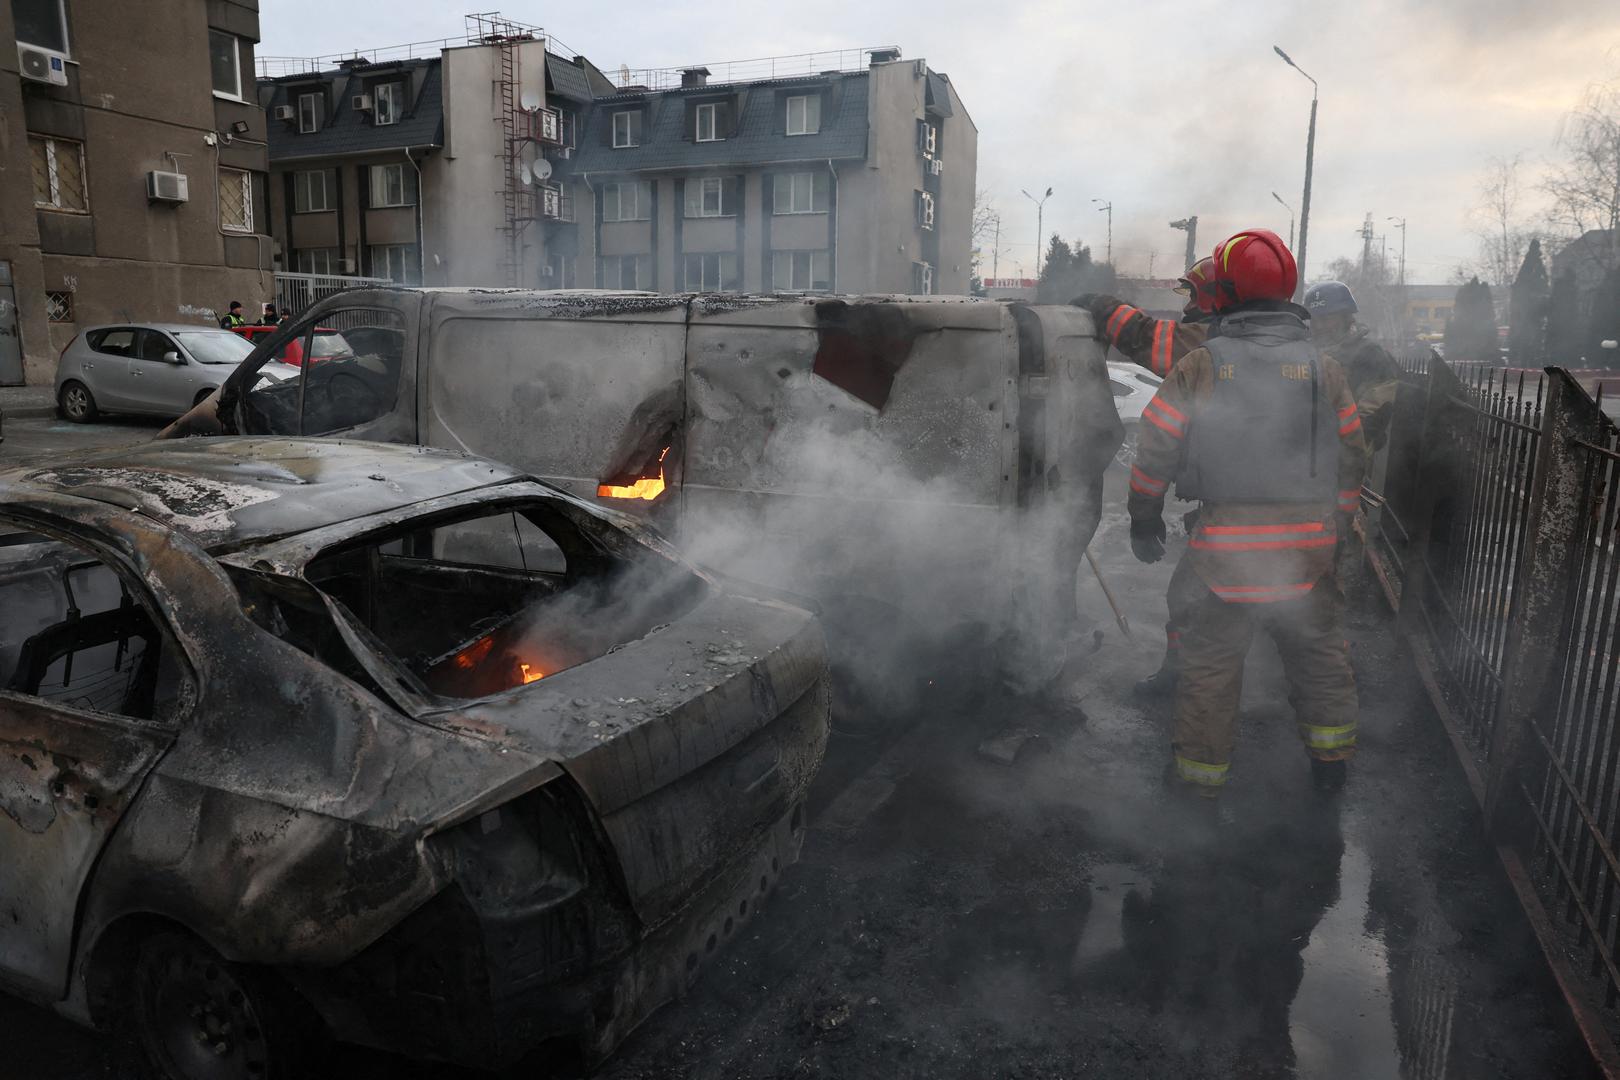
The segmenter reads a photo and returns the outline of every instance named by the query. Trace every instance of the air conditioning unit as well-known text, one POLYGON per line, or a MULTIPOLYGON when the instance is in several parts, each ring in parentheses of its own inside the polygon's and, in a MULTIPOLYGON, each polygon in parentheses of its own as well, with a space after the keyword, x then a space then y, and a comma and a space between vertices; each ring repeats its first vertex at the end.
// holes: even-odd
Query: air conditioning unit
POLYGON ((930 170, 933 176, 940 176, 943 172, 943 159, 935 158, 931 160, 930 170))
POLYGON ((279 121, 290 122, 295 118, 295 111, 293 107, 288 105, 277 105, 274 110, 274 118, 279 121))
POLYGON ((188 181, 186 174, 164 171, 152 171, 147 174, 147 191, 149 200, 154 201, 176 203, 184 203, 189 200, 188 181))
POLYGON ((356 94, 351 99, 351 108, 357 112, 368 112, 372 110, 373 106, 373 100, 371 94, 356 94))
POLYGON ((550 264, 546 264, 542 269, 541 273, 543 278, 551 278, 555 276, 555 272, 554 267, 550 264))
POLYGON ((22 79, 46 84, 63 86, 67 85, 66 58, 63 54, 54 51, 18 43, 19 71, 22 79))

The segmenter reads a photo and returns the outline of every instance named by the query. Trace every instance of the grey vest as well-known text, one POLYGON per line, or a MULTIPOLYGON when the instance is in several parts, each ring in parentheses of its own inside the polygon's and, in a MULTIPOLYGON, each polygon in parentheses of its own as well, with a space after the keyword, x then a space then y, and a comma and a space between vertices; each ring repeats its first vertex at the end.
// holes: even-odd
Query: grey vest
POLYGON ((1209 399, 1201 403, 1189 426, 1184 464, 1176 486, 1180 497, 1218 503, 1334 503, 1337 496, 1338 418, 1321 379, 1320 357, 1304 321, 1287 312, 1250 312, 1224 318, 1205 344, 1214 364, 1214 389, 1209 399))

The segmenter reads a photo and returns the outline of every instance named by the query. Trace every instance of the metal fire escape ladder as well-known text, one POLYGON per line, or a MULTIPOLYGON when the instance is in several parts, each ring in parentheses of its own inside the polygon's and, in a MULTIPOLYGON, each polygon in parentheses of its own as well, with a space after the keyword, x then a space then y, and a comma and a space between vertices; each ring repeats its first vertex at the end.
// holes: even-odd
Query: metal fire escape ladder
POLYGON ((504 148, 503 175, 503 222, 504 244, 501 263, 505 284, 513 288, 519 284, 520 255, 519 243, 523 225, 520 212, 524 193, 519 175, 520 101, 518 45, 507 38, 500 43, 498 65, 499 78, 498 89, 504 148))

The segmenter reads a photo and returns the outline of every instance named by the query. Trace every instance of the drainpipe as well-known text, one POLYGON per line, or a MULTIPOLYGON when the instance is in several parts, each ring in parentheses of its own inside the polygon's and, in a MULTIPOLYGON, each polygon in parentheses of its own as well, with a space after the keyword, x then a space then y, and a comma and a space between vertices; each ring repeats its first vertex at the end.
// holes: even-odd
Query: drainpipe
POLYGON ((416 173, 418 181, 418 187, 416 207, 416 217, 418 245, 418 285, 425 285, 425 231, 422 205, 424 197, 421 169, 412 156, 409 147, 404 147, 403 152, 406 159, 412 166, 416 173))
MULTIPOLYGON (((591 287, 596 287, 596 283, 600 281, 599 263, 600 259, 599 243, 600 239, 599 232, 596 228, 597 214, 595 192, 592 185, 589 172, 580 173, 580 179, 591 195, 593 257, 591 283, 591 287)), ((577 210, 576 213, 576 288, 578 288, 577 281, 578 268, 577 263, 577 210)), ((658 224, 656 221, 651 224, 655 230, 658 224)))
POLYGON ((830 274, 829 279, 830 291, 834 294, 838 293, 838 244, 837 237, 840 217, 838 195, 839 179, 833 160, 829 157, 827 164, 831 180, 829 235, 829 248, 830 274))

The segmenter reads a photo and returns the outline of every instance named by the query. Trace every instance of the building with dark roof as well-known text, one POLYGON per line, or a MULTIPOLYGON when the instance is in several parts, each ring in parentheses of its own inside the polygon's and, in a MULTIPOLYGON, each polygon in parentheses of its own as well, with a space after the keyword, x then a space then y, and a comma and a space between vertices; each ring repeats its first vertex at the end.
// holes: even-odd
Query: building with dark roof
POLYGON ((406 283, 711 291, 967 292, 977 132, 948 78, 887 49, 815 74, 713 81, 707 68, 622 75, 618 85, 583 57, 553 53, 537 29, 502 24, 502 29, 425 58, 366 57, 280 76, 261 84, 261 99, 270 115, 271 219, 283 270, 390 277, 406 283))

